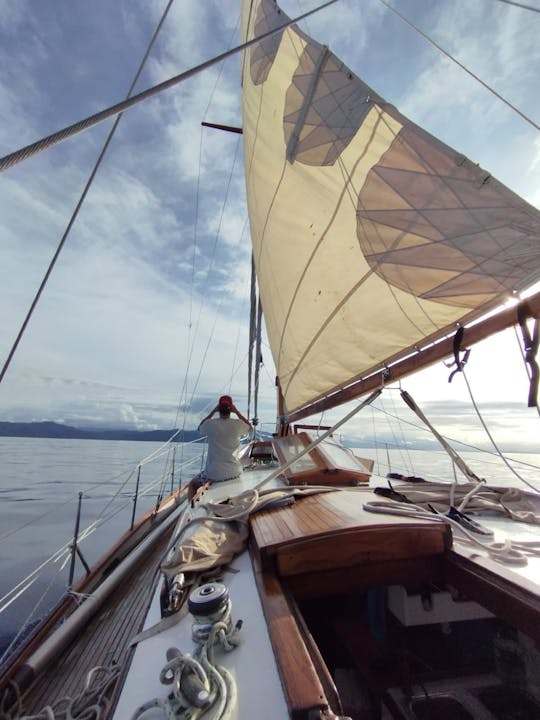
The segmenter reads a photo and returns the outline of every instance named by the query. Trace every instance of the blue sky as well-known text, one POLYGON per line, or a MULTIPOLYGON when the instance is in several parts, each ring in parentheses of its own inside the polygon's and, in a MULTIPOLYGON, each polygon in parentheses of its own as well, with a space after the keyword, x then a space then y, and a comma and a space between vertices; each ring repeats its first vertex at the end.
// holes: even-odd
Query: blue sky
MULTIPOLYGON (((182 408, 190 403, 186 426, 195 426, 208 405, 222 392, 231 392, 245 410, 250 254, 239 137, 201 128, 201 119, 241 126, 237 56, 126 113, 0 391, 0 420, 56 420, 81 425, 170 427, 183 422, 182 408)), ((0 150, 5 154, 123 98, 166 2, 154 0, 47 0, 0 0, 0 150)), ((318 40, 326 43, 362 78, 413 120, 471 158, 534 205, 540 206, 540 139, 536 131, 445 58, 375 0, 342 1, 308 20, 304 28, 318 40)), ((0 185, 0 361, 4 359, 68 221, 112 121, 108 121, 1 174, 0 185)), ((395 6, 537 123, 540 118, 540 68, 540 15, 490 0, 395 0, 395 6)), ((176 0, 136 89, 140 90, 189 68, 238 42, 239 6, 231 0, 176 0)), ((506 333, 511 349, 508 354, 499 338, 473 353, 468 367, 472 384, 499 430, 520 439, 538 437, 538 416, 523 408, 527 389, 513 333, 506 333)), ((459 377, 449 387, 447 370, 441 365, 404 384, 450 435, 459 426, 465 440, 476 441, 477 433, 464 402, 467 395, 459 377)), ((261 384, 262 420, 271 424, 274 417, 274 373, 269 350, 265 348, 261 384)), ((305 11, 314 4, 292 0, 281 4, 291 16, 305 11)), ((352 424, 352 431, 363 435, 362 423, 352 424)))

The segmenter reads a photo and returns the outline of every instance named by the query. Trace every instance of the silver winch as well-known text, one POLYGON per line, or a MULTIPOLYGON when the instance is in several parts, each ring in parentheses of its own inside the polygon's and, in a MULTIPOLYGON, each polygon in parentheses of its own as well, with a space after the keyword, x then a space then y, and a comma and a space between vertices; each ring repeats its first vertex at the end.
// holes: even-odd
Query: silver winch
POLYGON ((226 586, 218 582, 211 582, 198 587, 190 593, 188 600, 188 608, 194 619, 192 627, 192 638, 195 643, 200 643, 206 640, 215 622, 223 622, 227 626, 227 635, 231 629, 231 604, 229 592, 226 586))

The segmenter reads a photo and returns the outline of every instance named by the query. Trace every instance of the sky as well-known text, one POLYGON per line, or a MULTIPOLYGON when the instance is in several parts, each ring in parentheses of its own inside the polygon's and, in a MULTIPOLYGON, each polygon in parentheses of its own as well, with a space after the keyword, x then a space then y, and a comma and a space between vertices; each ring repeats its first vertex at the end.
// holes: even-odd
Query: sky
MULTIPOLYGON (((21 421, 51 420, 81 426, 153 428, 195 427, 221 393, 232 393, 240 409, 246 411, 250 252, 240 136, 201 128, 201 120, 241 126, 239 55, 126 112, 0 389, 0 420, 21 421)), ((161 0, 47 0, 0 0, 0 155, 4 155, 124 98, 166 3, 161 0)), ((331 48, 357 74, 406 115, 479 164, 536 207, 540 207, 540 134, 376 0, 342 0, 304 22, 303 29, 331 48)), ((8 170, 0 176, 0 359, 3 363, 68 222, 113 121, 107 121, 8 170)), ((394 0, 395 7, 534 121, 540 121, 540 14, 490 0, 394 0)), ((474 394, 496 437, 519 449, 539 450, 539 414, 526 407, 527 381, 513 330, 474 349, 466 370, 474 394)), ((135 90, 143 90, 238 44, 239 4, 230 0, 175 0, 135 90)), ((442 363, 402 383, 441 431, 471 444, 481 443, 479 422, 470 409, 469 393, 461 376, 448 383, 449 370, 442 363)), ((264 428, 271 431, 275 416, 274 372, 270 351, 264 343, 259 412, 264 428)), ((372 417, 400 412, 398 394, 391 390, 372 412, 349 423, 346 434, 364 438, 372 433, 372 417)), ((293 17, 316 5, 306 1, 288 0, 280 5, 293 17)), ((331 424, 348 410, 328 412, 321 421, 331 424)), ((382 428, 379 438, 395 438, 393 431, 382 428)))

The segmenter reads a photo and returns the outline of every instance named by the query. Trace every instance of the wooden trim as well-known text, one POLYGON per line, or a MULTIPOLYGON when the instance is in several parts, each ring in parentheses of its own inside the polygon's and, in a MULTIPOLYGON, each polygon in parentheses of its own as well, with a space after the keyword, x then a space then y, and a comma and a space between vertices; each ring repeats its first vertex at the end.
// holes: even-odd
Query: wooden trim
POLYGON ((452 551, 448 551, 444 559, 444 570, 446 582, 465 593, 468 597, 477 602, 494 614, 523 632, 540 644, 540 598, 537 593, 515 582, 507 569, 502 568, 496 573, 452 551))
POLYGON ((353 566, 363 566, 393 560, 405 560, 410 557, 416 558, 443 554, 447 542, 439 526, 422 527, 413 525, 404 528, 382 527, 358 528, 287 543, 275 548, 277 569, 281 576, 299 575, 335 568, 349 568, 353 566))
MULTIPOLYGON (((161 502, 156 513, 155 509, 150 510, 140 517, 132 530, 128 530, 92 567, 90 573, 74 584, 72 590, 76 593, 89 593, 96 589, 109 573, 113 569, 156 527, 170 515, 178 506, 180 498, 188 486, 184 486, 161 502), (173 497, 176 502, 170 502, 173 497)), ((34 630, 26 641, 12 657, 0 678, 0 693, 9 683, 10 678, 18 671, 57 626, 59 622, 69 616, 78 606, 74 596, 67 592, 59 601, 50 613, 34 630)))
MULTIPOLYGON (((361 377, 354 380, 347 387, 338 389, 325 397, 289 413, 287 420, 291 423, 332 408, 359 397, 381 387, 383 369, 385 373, 385 383, 394 382, 453 354, 454 335, 452 335, 420 349, 412 355, 395 361, 387 367, 372 368, 369 377, 361 377)), ((500 331, 516 325, 518 321, 518 307, 523 308, 525 318, 540 318, 540 291, 515 306, 508 308, 465 329, 461 345, 464 349, 500 331)), ((411 348, 409 352, 415 352, 411 348)))
POLYGON ((406 587, 414 587, 428 583, 443 584, 443 555, 427 557, 417 557, 410 559, 388 561, 369 564, 353 565, 342 568, 332 568, 320 571, 287 577, 287 586, 293 596, 297 599, 317 598, 354 592, 363 592, 370 588, 392 585, 402 585, 406 587))
POLYGON ((326 710, 330 707, 317 671, 294 616, 291 599, 286 595, 280 581, 276 575, 262 570, 254 546, 250 545, 250 550, 253 566, 254 575, 276 660, 290 715, 295 720, 307 720, 311 712, 317 709, 326 710))

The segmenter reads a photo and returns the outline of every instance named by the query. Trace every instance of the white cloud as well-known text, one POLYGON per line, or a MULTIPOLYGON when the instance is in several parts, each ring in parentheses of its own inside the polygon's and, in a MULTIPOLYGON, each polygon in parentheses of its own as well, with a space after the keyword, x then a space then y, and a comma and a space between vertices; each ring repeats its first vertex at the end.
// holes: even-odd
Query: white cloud
MULTIPOLYGON (((124 421, 168 425, 174 420, 177 396, 184 383, 190 342, 194 342, 184 399, 193 393, 210 398, 226 390, 245 398, 245 365, 230 379, 245 358, 250 270, 250 252, 243 187, 241 149, 230 175, 239 137, 201 128, 201 119, 240 126, 238 55, 126 113, 0 393, 0 416, 87 418, 88 422, 124 421)), ((74 19, 70 2, 30 6, 2 1, 0 5, 1 59, 6 70, 0 82, 0 143, 7 152, 123 97, 162 10, 157 3, 97 0, 74 19)), ((537 172, 540 151, 528 128, 497 109, 495 100, 443 60, 376 2, 351 2, 340 2, 308 20, 308 29, 346 61, 353 70, 392 101, 401 100, 403 110, 492 170, 531 199, 539 202, 537 172)), ((68 220, 111 121, 9 170, 0 179, 0 355, 4 358, 68 220)), ((534 115, 538 116, 537 74, 540 60, 534 29, 517 10, 495 9, 486 17, 486 4, 461 2, 457 7, 436 3, 427 12, 413 6, 414 19, 465 62, 534 115)), ((238 17, 227 3, 193 1, 174 4, 138 87, 146 87, 189 68, 234 44, 238 17)), ((273 371, 268 350, 263 392, 273 406, 273 371)), ((441 400, 456 398, 440 372, 432 382, 441 400)), ((477 379, 484 397, 490 393, 488 359, 477 379)), ((291 17, 306 9, 305 3, 288 2, 283 7, 291 17)), ((426 380, 415 387, 425 397, 426 380)))

